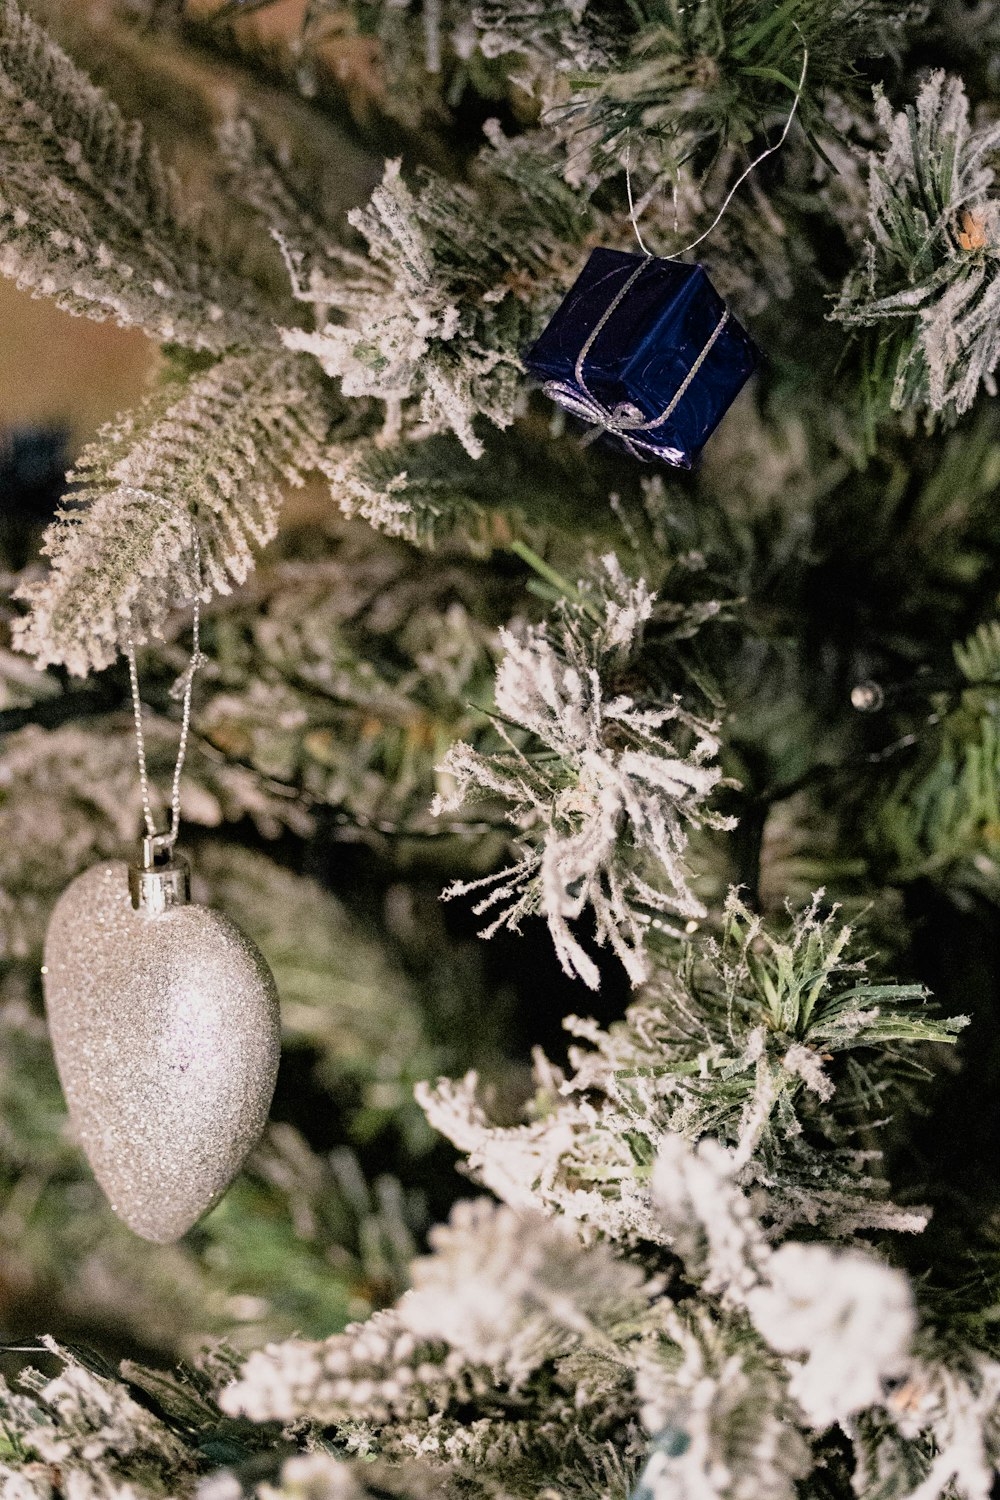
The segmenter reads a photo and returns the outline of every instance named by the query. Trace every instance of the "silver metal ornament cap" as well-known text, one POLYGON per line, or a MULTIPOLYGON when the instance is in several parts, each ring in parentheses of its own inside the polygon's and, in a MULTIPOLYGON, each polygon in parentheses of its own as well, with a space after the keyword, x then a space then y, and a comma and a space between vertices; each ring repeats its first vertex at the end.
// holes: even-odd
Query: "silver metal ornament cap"
POLYGON ((170 908, 187 905, 190 901, 190 868, 186 859, 177 853, 169 835, 157 834, 141 839, 138 864, 129 866, 128 875, 129 890, 133 908, 149 916, 158 916, 170 908))

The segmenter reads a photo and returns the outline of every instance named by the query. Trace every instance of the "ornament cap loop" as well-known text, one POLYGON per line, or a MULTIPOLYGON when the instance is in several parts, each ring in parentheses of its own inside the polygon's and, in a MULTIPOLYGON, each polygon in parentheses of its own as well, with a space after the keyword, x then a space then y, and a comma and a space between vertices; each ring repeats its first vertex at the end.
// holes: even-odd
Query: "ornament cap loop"
POLYGON ((188 904, 190 900, 190 868, 185 858, 176 852, 170 835, 161 833, 144 837, 141 841, 138 863, 129 867, 129 889, 133 908, 150 916, 158 916, 169 908, 188 904))

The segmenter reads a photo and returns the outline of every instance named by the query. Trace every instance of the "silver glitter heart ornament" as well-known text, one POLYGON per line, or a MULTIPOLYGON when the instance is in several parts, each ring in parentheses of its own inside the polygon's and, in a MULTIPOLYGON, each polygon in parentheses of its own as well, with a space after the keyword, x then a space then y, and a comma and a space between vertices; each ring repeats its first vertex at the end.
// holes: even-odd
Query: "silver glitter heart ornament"
POLYGON ((269 1111, 279 1060, 279 1015, 274 980, 260 952, 228 918, 211 908, 187 901, 187 872, 182 860, 154 869, 152 856, 135 870, 120 861, 98 864, 72 882, 55 907, 46 937, 43 972, 46 1007, 57 1067, 75 1133, 114 1211, 141 1237, 164 1244, 180 1238, 223 1194, 261 1134, 269 1111))

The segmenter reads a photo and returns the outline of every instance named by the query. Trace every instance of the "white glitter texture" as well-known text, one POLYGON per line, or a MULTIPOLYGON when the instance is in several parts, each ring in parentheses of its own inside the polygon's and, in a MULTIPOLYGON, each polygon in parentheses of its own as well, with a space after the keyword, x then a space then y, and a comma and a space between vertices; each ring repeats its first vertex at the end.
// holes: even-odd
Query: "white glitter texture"
POLYGON ((258 950, 224 915, 199 904, 176 906, 154 917, 132 910, 125 862, 100 863, 73 881, 54 908, 45 943, 45 999, 56 1062, 75 1134, 115 1212, 140 1236, 162 1244, 178 1239, 221 1197, 265 1127, 281 1049, 275 980, 258 950))

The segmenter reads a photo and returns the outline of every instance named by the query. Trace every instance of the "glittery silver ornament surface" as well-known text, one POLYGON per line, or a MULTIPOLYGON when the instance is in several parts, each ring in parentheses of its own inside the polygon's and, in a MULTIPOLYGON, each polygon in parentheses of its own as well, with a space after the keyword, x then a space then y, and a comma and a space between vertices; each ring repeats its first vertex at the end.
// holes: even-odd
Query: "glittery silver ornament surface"
POLYGON ((140 1236, 159 1243, 176 1240, 219 1199, 263 1130, 274 1088, 279 1054, 279 1018, 274 980, 258 949, 222 914, 199 904, 175 906, 155 916, 132 908, 126 863, 108 861, 89 870, 69 885, 53 911, 45 943, 45 1000, 57 1067, 76 1135, 115 1212, 140 1236))

